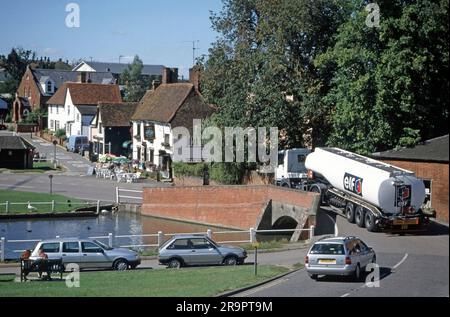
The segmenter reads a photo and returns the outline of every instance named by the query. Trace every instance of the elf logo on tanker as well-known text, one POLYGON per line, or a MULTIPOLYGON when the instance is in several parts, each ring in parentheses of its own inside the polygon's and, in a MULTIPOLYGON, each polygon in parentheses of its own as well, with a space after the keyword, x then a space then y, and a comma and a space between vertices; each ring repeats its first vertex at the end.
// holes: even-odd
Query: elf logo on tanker
POLYGON ((360 196, 362 196, 362 189, 363 179, 359 177, 346 173, 344 176, 344 189, 348 191, 352 192, 360 196))

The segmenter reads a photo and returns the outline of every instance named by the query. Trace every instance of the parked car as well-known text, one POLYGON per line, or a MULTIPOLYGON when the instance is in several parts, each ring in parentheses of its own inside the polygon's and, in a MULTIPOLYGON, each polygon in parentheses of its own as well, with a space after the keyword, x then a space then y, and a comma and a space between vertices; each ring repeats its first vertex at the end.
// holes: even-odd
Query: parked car
POLYGON ((89 141, 87 136, 70 136, 67 141, 66 147, 67 151, 69 151, 75 153, 81 153, 84 151, 88 151, 89 149, 89 141))
POLYGON ((356 237, 348 236, 350 237, 341 237, 327 238, 317 241, 309 250, 305 259, 305 264, 307 272, 312 279, 317 279, 319 275, 328 275, 351 276, 358 280, 361 279, 367 265, 376 262, 376 254, 374 250, 366 245, 362 240, 356 237))
POLYGON ((32 253, 30 260, 37 260, 40 248, 47 254, 49 259, 62 259, 64 265, 71 264, 78 264, 81 269, 97 269, 101 268, 108 269, 121 270, 134 269, 142 262, 137 252, 132 251, 128 249, 116 248, 112 248, 96 240, 86 239, 56 239, 52 240, 46 240, 38 243, 32 253))
POLYGON ((219 245, 212 240, 207 236, 203 235, 177 235, 165 243, 159 250, 158 260, 161 265, 166 265, 170 268, 179 268, 183 266, 210 265, 232 265, 243 264, 247 256, 247 252, 243 248, 232 246, 219 245))

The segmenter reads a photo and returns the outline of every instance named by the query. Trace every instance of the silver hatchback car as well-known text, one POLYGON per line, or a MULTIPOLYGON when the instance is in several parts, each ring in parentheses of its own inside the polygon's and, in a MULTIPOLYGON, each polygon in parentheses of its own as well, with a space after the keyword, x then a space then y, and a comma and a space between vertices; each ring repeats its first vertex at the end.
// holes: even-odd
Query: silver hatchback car
POLYGON ((46 240, 38 243, 32 253, 30 259, 35 260, 39 258, 39 250, 42 248, 47 255, 49 259, 62 259, 64 265, 71 264, 75 264, 79 265, 80 269, 107 269, 124 270, 136 268, 141 262, 138 253, 128 249, 116 248, 112 248, 96 240, 84 239, 54 239, 52 240, 46 240))
POLYGON ((376 254, 374 250, 366 245, 362 240, 356 237, 348 236, 350 237, 337 237, 320 240, 313 244, 305 258, 305 264, 307 272, 312 279, 317 279, 319 275, 353 276, 355 279, 360 280, 364 271, 368 264, 372 263, 376 263, 376 254))
POLYGON ((246 257, 247 257, 247 253, 243 248, 232 246, 219 245, 206 236, 202 235, 178 235, 169 240, 159 249, 158 260, 162 265, 166 265, 170 268, 178 268, 182 266, 207 265, 230 265, 243 264, 246 257))

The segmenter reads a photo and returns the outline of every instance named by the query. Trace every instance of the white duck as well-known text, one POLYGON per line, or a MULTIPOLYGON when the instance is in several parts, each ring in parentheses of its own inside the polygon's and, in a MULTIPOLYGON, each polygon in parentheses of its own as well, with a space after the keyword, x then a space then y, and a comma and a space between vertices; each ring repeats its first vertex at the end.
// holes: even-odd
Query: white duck
POLYGON ((29 212, 33 212, 37 211, 37 208, 33 206, 32 206, 30 202, 28 202, 28 206, 27 207, 29 212))

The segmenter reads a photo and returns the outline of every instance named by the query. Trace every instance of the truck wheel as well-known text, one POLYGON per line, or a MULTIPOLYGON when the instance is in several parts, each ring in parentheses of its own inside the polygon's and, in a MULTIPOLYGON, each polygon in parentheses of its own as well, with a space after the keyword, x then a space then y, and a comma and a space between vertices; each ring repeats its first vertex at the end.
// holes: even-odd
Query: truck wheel
POLYGON ((365 211, 363 207, 361 206, 357 206, 355 210, 355 221, 358 226, 362 228, 366 227, 365 226, 365 211))
POLYGON ((346 217, 349 223, 354 223, 355 221, 355 211, 353 203, 349 203, 351 202, 347 203, 346 208, 345 206, 345 211, 346 217))
POLYGON ((377 227, 376 222, 375 224, 376 219, 372 212, 366 212, 364 219, 366 229, 370 232, 376 232, 378 228, 377 227))

